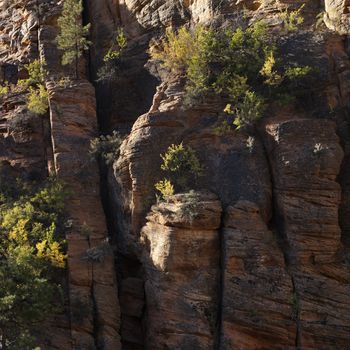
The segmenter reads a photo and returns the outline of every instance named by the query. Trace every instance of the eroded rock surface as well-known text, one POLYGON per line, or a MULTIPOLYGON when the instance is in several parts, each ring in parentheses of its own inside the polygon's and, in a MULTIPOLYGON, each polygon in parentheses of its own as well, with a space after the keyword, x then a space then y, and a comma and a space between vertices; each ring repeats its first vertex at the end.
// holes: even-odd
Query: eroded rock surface
POLYGON ((269 230, 260 213, 256 204, 248 201, 238 201, 235 205, 227 208, 223 232, 223 250, 222 319, 220 349, 294 349, 297 335, 297 327, 294 319, 293 300, 293 285, 292 280, 288 273, 283 254, 278 244, 277 233, 269 230))
POLYGON ((326 120, 294 119, 281 122, 274 120, 267 122, 268 148, 275 180, 274 185, 275 202, 280 231, 285 237, 285 251, 294 284, 294 307, 296 311, 298 328, 298 346, 307 349, 321 349, 346 348, 349 343, 349 319, 348 315, 349 301, 346 295, 350 294, 349 268, 341 241, 341 234, 338 217, 341 189, 336 180, 339 173, 343 155, 335 129, 335 124, 326 120))
POLYGON ((215 331, 218 314, 218 307, 220 264, 220 243, 219 230, 221 219, 221 205, 214 195, 206 194, 198 194, 197 202, 190 218, 184 207, 188 204, 184 195, 177 195, 166 203, 162 203, 154 207, 147 217, 148 221, 141 233, 141 240, 145 246, 143 257, 145 272, 145 285, 147 309, 146 316, 147 328, 146 349, 213 349, 216 341, 215 331))
POLYGON ((73 224, 67 237, 68 259, 67 311, 49 320, 43 331, 42 349, 97 349, 112 350, 171 349, 348 349, 350 341, 350 271, 349 267, 350 229, 349 131, 350 67, 348 43, 350 3, 344 0, 307 1, 195 0, 176 1, 85 0, 84 22, 91 22, 91 38, 94 42, 89 54, 79 62, 79 80, 60 87, 56 80, 74 72, 72 67, 62 67, 56 45, 57 21, 63 3, 57 0, 0 0, 0 82, 14 84, 26 75, 23 64, 39 57, 46 60, 49 76, 50 112, 41 118, 26 109, 26 93, 13 91, 0 98, 0 162, 12 177, 23 173, 28 179, 41 179, 54 172, 71 186, 73 194, 67 206, 73 224), (252 21, 265 18, 273 32, 281 38, 283 55, 297 55, 303 64, 313 65, 318 74, 305 104, 306 111, 273 106, 263 122, 251 134, 233 131, 219 136, 213 129, 223 118, 224 101, 210 97, 194 108, 184 108, 184 77, 175 77, 149 60, 147 51, 151 40, 158 41, 166 28, 199 23, 222 27, 239 24, 246 17, 252 21), (169 202, 156 204, 154 184, 162 178, 160 154, 165 152, 170 144, 182 142, 196 151, 205 171, 198 183, 197 214, 189 218, 182 213, 186 195, 175 195, 169 202), (117 129, 127 136, 121 147, 120 156, 107 174, 102 171, 102 196, 98 168, 88 155, 90 139, 98 134, 100 128, 105 134, 117 129), (128 40, 121 74, 112 82, 96 83, 97 73, 119 27, 123 27, 128 40), (289 33, 282 29, 281 10, 286 7, 297 9, 304 3, 305 20, 300 31, 289 33), (316 16, 322 13, 326 25, 316 29, 316 16), (108 210, 108 232, 100 197, 108 210), (116 246, 115 253, 108 242, 109 237, 116 246), (88 257, 102 257, 94 261, 88 257))

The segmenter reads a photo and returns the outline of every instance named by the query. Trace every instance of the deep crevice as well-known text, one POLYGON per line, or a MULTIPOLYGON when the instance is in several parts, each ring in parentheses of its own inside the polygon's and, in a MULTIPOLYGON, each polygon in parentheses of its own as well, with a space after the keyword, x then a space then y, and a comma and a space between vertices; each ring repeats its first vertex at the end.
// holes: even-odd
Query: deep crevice
MULTIPOLYGON (((292 254, 292 249, 289 244, 286 235, 285 236, 284 221, 282 215, 280 215, 276 196, 276 189, 274 179, 272 161, 270 156, 265 142, 265 138, 262 134, 261 130, 259 130, 258 135, 261 142, 269 170, 270 177, 271 183, 271 217, 268 223, 268 228, 275 234, 277 241, 278 246, 283 255, 285 264, 285 269, 290 277, 292 283, 293 289, 293 299, 292 304, 295 297, 298 302, 299 300, 297 291, 293 272, 292 271, 293 259, 292 254)), ((301 349, 300 326, 300 317, 299 302, 296 310, 292 310, 296 312, 293 319, 296 324, 296 328, 295 347, 297 350, 301 349)))
MULTIPOLYGON (((95 347, 97 350, 101 350, 103 347, 103 343, 100 347, 98 336, 99 330, 99 325, 97 305, 95 297, 94 288, 94 283, 92 283, 91 292, 90 292, 93 304, 93 330, 94 334, 93 335, 95 347)), ((84 26, 90 23, 89 19, 89 11, 88 0, 83 0, 82 26, 84 26)), ((89 82, 93 84, 91 80, 92 73, 91 56, 89 51, 87 55, 84 55, 84 58, 86 58, 86 67, 87 69, 86 74, 86 78, 89 82)), ((102 183, 101 170, 99 165, 100 179, 100 189, 102 189, 102 183)), ((92 281, 94 281, 94 262, 91 267, 92 271, 92 281)), ((97 125, 99 129, 99 121, 97 111, 97 107, 96 109, 97 125)), ((104 203, 102 195, 101 194, 101 199, 103 210, 105 210, 104 203)), ((91 244, 90 239, 88 240, 89 248, 91 248, 91 244)), ((109 232, 108 225, 107 225, 108 233, 109 232)), ((96 130, 98 133, 100 131, 96 130)), ((108 217, 105 215, 106 219, 108 217)))

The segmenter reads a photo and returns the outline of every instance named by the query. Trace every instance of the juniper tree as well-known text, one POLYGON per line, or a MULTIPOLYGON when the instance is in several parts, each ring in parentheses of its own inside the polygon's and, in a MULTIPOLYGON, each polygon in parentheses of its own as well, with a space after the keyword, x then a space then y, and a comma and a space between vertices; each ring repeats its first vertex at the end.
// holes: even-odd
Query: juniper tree
POLYGON ((82 24, 81 17, 83 9, 82 0, 65 0, 64 2, 62 14, 58 20, 58 24, 60 28, 60 33, 57 39, 58 47, 64 51, 62 58, 62 65, 66 65, 75 63, 76 77, 78 80, 78 61, 84 51, 88 49, 91 42, 87 38, 90 28, 90 24, 83 26, 82 24))

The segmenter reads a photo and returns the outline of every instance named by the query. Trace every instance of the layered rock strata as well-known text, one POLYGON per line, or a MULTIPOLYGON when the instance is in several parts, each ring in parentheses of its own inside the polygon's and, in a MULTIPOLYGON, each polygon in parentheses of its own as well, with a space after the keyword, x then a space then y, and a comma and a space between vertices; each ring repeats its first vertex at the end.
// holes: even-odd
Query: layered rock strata
POLYGON ((198 194, 194 208, 188 201, 185 195, 177 195, 166 203, 155 205, 147 217, 148 221, 141 231, 141 240, 145 246, 142 260, 144 264, 145 274, 145 285, 147 309, 145 319, 147 326, 146 349, 213 349, 216 341, 216 326, 218 314, 218 306, 220 266, 220 243, 219 230, 221 219, 221 205, 214 195, 206 194, 198 194))
POLYGON ((338 213, 341 197, 341 189, 336 180, 339 173, 343 155, 335 129, 335 124, 327 120, 314 120, 304 118, 283 121, 271 120, 266 124, 267 142, 274 180, 274 193, 276 213, 280 232, 284 237, 284 249, 294 287, 294 305, 298 329, 297 347, 308 349, 321 349, 346 348, 349 343, 349 332, 350 320, 348 316, 349 304, 348 296, 350 291, 349 268, 341 241, 338 213))

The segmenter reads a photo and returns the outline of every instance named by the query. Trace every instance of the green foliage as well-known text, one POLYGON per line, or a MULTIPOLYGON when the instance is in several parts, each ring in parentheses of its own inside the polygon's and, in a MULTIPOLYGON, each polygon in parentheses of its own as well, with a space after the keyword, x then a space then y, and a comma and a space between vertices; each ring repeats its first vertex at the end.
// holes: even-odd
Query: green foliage
POLYGON ((161 198, 166 200, 166 199, 174 194, 174 188, 170 180, 166 179, 162 179, 164 180, 161 180, 157 183, 155 185, 156 190, 160 192, 161 196, 161 198))
POLYGON ((94 158, 98 159, 100 157, 105 161, 106 165, 110 165, 117 159, 119 152, 120 147, 122 143, 123 139, 119 133, 115 131, 110 135, 102 136, 95 138, 90 141, 90 155, 94 158))
POLYGON ((21 88, 25 90, 29 89, 29 93, 27 101, 27 106, 29 110, 33 113, 37 114, 42 115, 46 113, 49 106, 49 102, 48 100, 49 96, 44 84, 48 74, 47 70, 45 68, 46 63, 43 60, 42 63, 39 59, 35 59, 35 60, 24 66, 27 70, 28 74, 28 78, 26 79, 19 80, 18 85, 21 88))
POLYGON ((40 84, 37 88, 30 87, 29 89, 28 104, 27 104, 29 111, 39 115, 42 115, 46 113, 49 106, 48 96, 49 98, 49 96, 47 91, 44 85, 40 84))
POLYGON ((166 31, 166 38, 163 42, 161 48, 151 47, 150 52, 152 58, 163 61, 164 66, 169 69, 176 72, 182 72, 184 68, 187 70, 192 65, 192 61, 198 59, 202 54, 204 44, 208 35, 208 31, 201 26, 198 26, 192 33, 184 27, 180 28, 176 34, 170 27, 166 31))
POLYGON ((237 103, 237 107, 233 110, 230 104, 226 106, 225 111, 229 114, 234 114, 235 118, 233 123, 236 127, 237 131, 238 130, 243 127, 247 126, 252 125, 259 119, 260 119, 264 110, 265 106, 263 98, 258 95, 254 92, 250 91, 246 91, 243 98, 237 103))
POLYGON ((52 280, 58 269, 64 268, 66 256, 63 252, 62 230, 61 225, 64 207, 65 192, 62 183, 52 179, 40 187, 19 181, 13 184, 10 192, 4 181, 8 184, 8 179, 1 179, 0 236, 0 334, 2 334, 2 344, 3 348, 16 350, 21 349, 34 349, 35 343, 32 333, 33 327, 55 311, 53 300, 59 292, 59 285, 52 280))
MULTIPOLYGON (((233 130, 232 123, 231 123, 227 120, 225 120, 220 123, 218 123, 214 129, 214 133, 218 136, 221 136, 226 134, 232 131, 233 130)), ((231 106, 232 105, 228 104, 225 109, 226 112, 231 111, 231 106)))
POLYGON ((57 86, 64 88, 65 88, 65 89, 73 86, 73 82, 69 76, 64 76, 62 77, 56 82, 57 86))
POLYGON ((283 80, 283 76, 281 76, 275 68, 276 64, 276 60, 274 56, 274 52, 272 50, 269 55, 266 58, 264 64, 259 73, 265 78, 265 79, 264 83, 270 86, 277 86, 281 84, 283 80))
POLYGON ((161 168, 167 175, 167 178, 159 182, 155 185, 157 190, 165 197, 174 194, 175 190, 180 191, 187 191, 194 185, 198 177, 202 174, 203 170, 195 151, 190 147, 186 147, 181 143, 177 145, 173 144, 168 147, 167 151, 164 155, 160 155, 163 161, 161 168))
MULTIPOLYGON (((235 30, 219 30, 197 26, 192 30, 182 27, 176 32, 171 29, 167 29, 165 38, 159 46, 151 45, 150 52, 152 59, 163 61, 163 66, 177 74, 184 74, 186 78, 186 105, 192 105, 202 101, 210 95, 216 95, 229 102, 232 108, 228 109, 234 117, 235 125, 241 127, 252 125, 263 116, 268 103, 277 100, 278 96, 284 94, 292 94, 290 87, 295 85, 297 81, 310 73, 311 68, 307 66, 300 66, 287 57, 282 58, 278 56, 278 50, 277 39, 270 36, 267 26, 264 21, 259 21, 245 29, 239 27, 235 30)), ((289 12, 284 17, 289 29, 301 23, 300 14, 303 7, 298 10, 289 12)), ((228 129, 226 124, 218 127, 218 133, 228 129)))
POLYGON ((122 28, 119 28, 118 30, 114 41, 104 57, 104 61, 106 62, 120 58, 123 52, 127 45, 127 40, 124 32, 122 28))
POLYGON ((58 20, 58 24, 60 28, 60 33, 57 38, 58 48, 64 51, 62 58, 62 65, 67 65, 75 63, 76 74, 76 78, 78 78, 78 61, 84 51, 88 49, 91 43, 87 38, 89 33, 90 25, 82 26, 82 17, 83 7, 82 0, 65 0, 62 13, 58 20))
POLYGON ((44 84, 45 80, 47 77, 48 73, 46 69, 45 68, 46 63, 43 60, 42 62, 38 59, 36 59, 31 62, 30 63, 25 65, 25 67, 28 73, 28 77, 27 79, 19 80, 18 85, 23 88, 26 89, 30 87, 36 87, 44 84))
POLYGON ((127 39, 124 32, 122 28, 119 28, 116 34, 111 46, 108 50, 103 59, 104 63, 99 69, 97 73, 97 82, 107 81, 111 81, 116 79, 120 72, 120 66, 123 54, 127 46, 127 39))
POLYGON ((298 9, 290 11, 288 9, 282 10, 281 10, 280 14, 280 18, 282 19, 284 27, 287 31, 296 31, 300 25, 304 22, 304 19, 301 13, 305 6, 305 3, 298 8, 298 9))
POLYGON ((2 97, 4 95, 8 94, 10 90, 8 85, 3 85, 5 86, 0 85, 0 97, 2 97))
POLYGON ((285 72, 285 77, 289 79, 291 81, 296 81, 299 79, 304 77, 310 73, 312 69, 310 68, 312 67, 307 66, 299 67, 301 66, 298 66, 294 67, 288 67, 285 72))
POLYGON ((315 27, 316 29, 320 28, 320 26, 324 24, 324 19, 326 15, 326 13, 324 10, 322 11, 321 12, 317 14, 316 18, 315 27))

